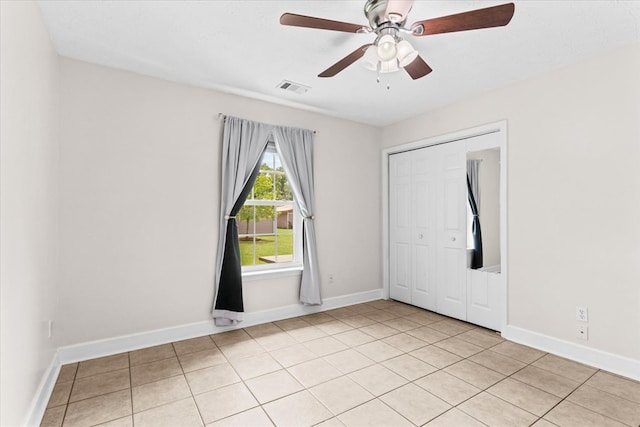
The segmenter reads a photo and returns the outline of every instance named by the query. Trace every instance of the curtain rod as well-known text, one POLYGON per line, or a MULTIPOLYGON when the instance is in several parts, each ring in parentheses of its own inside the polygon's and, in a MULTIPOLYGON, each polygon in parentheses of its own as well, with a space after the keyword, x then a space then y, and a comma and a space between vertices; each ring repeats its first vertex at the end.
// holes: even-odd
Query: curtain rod
MULTIPOLYGON (((227 116, 226 115, 222 113, 218 113, 218 116, 217 116, 219 120, 225 121, 227 116)), ((313 134, 318 134, 318 131, 314 130, 312 130, 313 134)))

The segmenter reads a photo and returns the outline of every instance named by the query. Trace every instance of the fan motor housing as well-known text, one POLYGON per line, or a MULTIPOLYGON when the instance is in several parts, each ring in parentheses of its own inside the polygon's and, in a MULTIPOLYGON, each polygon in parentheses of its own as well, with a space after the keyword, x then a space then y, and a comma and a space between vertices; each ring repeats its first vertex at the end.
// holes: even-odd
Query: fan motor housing
POLYGON ((386 23, 401 27, 407 19, 395 14, 388 17, 386 15, 388 3, 388 0, 367 0, 367 1, 364 7, 364 13, 369 22, 371 28, 375 33, 379 27, 386 23))

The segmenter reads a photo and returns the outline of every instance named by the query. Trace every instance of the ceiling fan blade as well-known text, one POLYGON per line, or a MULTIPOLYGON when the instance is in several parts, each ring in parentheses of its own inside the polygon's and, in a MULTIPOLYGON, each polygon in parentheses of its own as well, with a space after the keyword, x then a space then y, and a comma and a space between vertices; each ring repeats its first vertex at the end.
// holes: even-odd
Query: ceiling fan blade
POLYGON ((421 36, 478 29, 502 26, 508 25, 513 15, 515 7, 513 3, 510 3, 501 5, 435 18, 416 22, 410 27, 416 36, 421 36))
POLYGON ((280 18, 280 22, 282 25, 302 27, 320 29, 338 31, 353 33, 362 32, 371 32, 370 28, 362 25, 336 21, 313 17, 288 13, 284 13, 280 18))
POLYGON ((405 71, 409 74, 412 79, 415 80, 423 77, 428 74, 432 71, 431 67, 418 55, 411 63, 404 67, 405 71))
POLYGON ((388 0, 387 6, 386 10, 385 15, 390 21, 400 23, 406 20, 407 16, 413 5, 414 1, 412 0, 388 0))
POLYGON ((365 44, 357 49, 324 71, 317 76, 320 77, 332 77, 334 76, 359 59, 364 55, 365 51, 371 44, 365 44))

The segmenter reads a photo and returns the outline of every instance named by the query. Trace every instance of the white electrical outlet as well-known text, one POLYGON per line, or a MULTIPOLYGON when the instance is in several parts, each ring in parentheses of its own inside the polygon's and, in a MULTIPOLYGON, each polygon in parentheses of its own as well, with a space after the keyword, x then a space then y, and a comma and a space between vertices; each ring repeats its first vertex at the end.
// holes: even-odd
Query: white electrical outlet
POLYGON ((53 332, 53 322, 52 320, 48 320, 47 325, 48 338, 52 338, 53 332))
POLYGON ((583 340, 588 340, 588 326, 583 324, 579 324, 577 328, 577 338, 583 340))
POLYGON ((576 307, 576 320, 584 322, 588 322, 588 309, 585 307, 576 307))
POLYGON ((328 278, 328 283, 332 284, 334 281, 334 275, 332 274, 330 274, 328 278))

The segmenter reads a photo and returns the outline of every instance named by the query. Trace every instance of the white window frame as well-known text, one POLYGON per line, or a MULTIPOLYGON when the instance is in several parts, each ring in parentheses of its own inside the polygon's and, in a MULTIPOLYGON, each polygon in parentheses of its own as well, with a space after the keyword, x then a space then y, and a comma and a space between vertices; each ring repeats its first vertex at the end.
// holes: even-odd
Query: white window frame
MULTIPOLYGON (((294 195, 293 200, 289 201, 281 200, 255 200, 247 199, 243 205, 268 206, 284 206, 293 204, 293 211, 294 215, 293 222, 293 260, 290 262, 280 262, 276 263, 242 266, 242 273, 243 279, 274 277, 299 274, 303 270, 302 255, 302 216, 299 211, 294 195)), ((266 149, 266 153, 274 153, 280 156, 273 142, 269 142, 266 149)), ((277 216, 274 220, 277 231, 277 216)), ((261 235, 252 233, 249 235, 261 235)), ((254 227, 257 222, 253 221, 254 227)))

